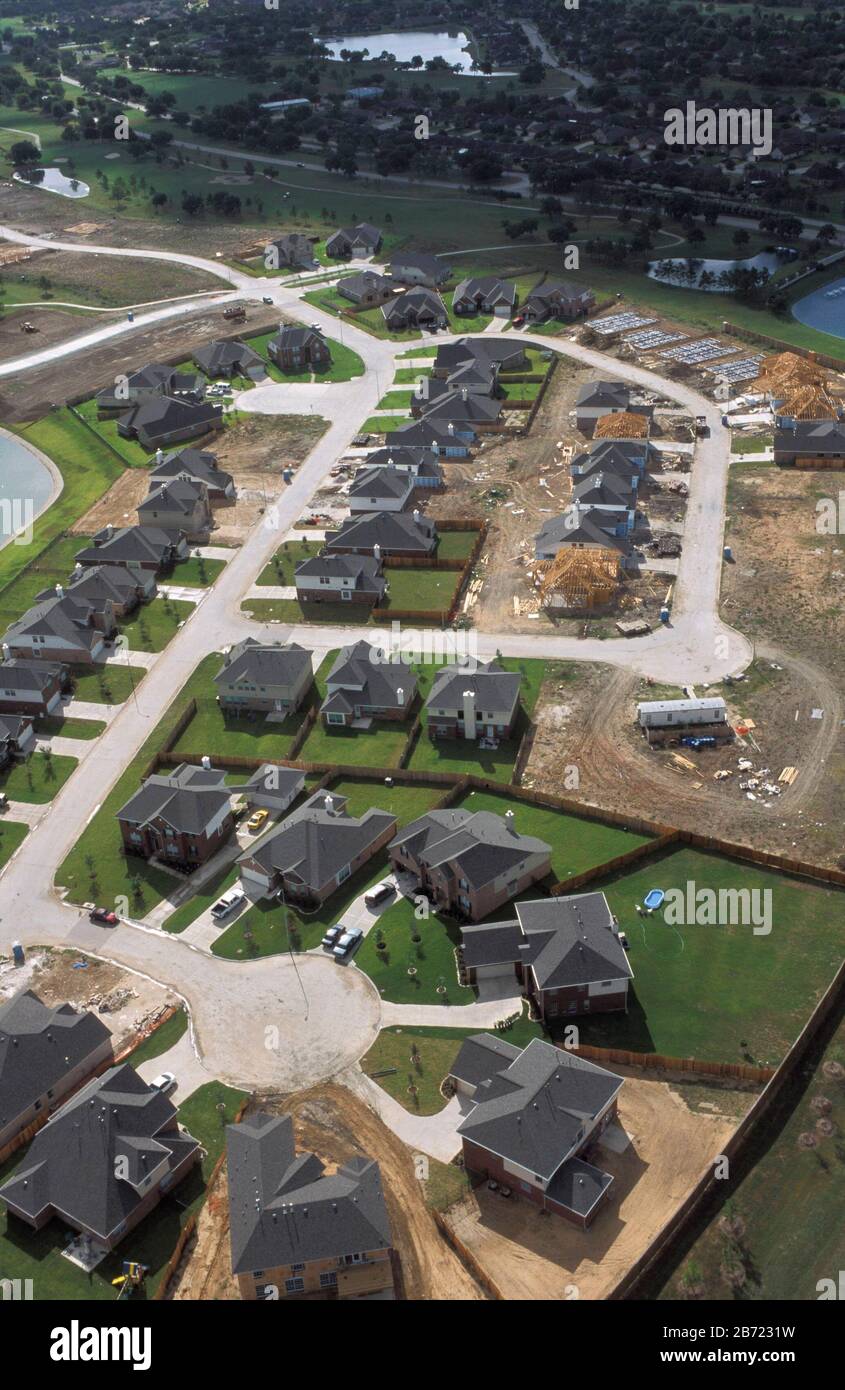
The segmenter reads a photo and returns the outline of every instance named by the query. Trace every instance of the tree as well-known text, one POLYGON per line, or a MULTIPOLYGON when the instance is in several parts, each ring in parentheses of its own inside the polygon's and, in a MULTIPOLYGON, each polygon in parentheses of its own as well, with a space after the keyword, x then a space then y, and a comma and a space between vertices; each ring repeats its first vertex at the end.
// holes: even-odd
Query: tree
POLYGON ((183 211, 190 217, 196 216, 202 211, 203 205, 203 200, 198 194, 185 193, 182 198, 181 205, 183 211))
POLYGON ((732 240, 734 245, 738 248, 744 247, 748 245, 750 240, 749 232, 743 228, 739 228, 733 233, 732 240))
POLYGON ((12 144, 10 151, 12 161, 16 166, 38 162, 41 156, 40 148, 31 141, 19 141, 12 144))

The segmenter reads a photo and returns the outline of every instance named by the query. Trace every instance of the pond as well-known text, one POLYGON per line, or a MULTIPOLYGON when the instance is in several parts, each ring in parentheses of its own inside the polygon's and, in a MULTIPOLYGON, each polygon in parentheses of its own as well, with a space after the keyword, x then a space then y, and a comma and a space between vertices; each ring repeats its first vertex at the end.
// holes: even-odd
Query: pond
MULTIPOLYGON (((399 62, 410 62, 416 57, 420 57, 424 65, 430 59, 440 57, 451 66, 460 65, 461 75, 471 75, 473 67, 473 57, 469 50, 470 38, 465 32, 402 31, 350 36, 339 39, 324 39, 320 40, 327 48, 332 59, 339 60, 342 50, 359 51, 367 49, 369 59, 378 59, 384 53, 390 54, 399 62)), ((489 76, 505 76, 514 74, 492 72, 489 76)), ((473 75, 483 75, 476 70, 473 75)))
POLYGON ((80 180, 70 178, 56 167, 30 169, 14 173, 13 178, 17 181, 28 184, 65 197, 74 199, 87 197, 90 192, 90 186, 80 180))
POLYGON ((26 530, 51 501, 54 490, 54 479, 49 469, 23 442, 0 431, 0 547, 6 544, 13 535, 26 530))
POLYGON ((813 292, 792 305, 792 316, 805 325, 841 338, 845 339, 845 278, 841 278, 813 292))
POLYGON ((778 256, 775 252, 763 252, 746 259, 701 259, 693 257, 698 268, 693 279, 687 277, 687 257, 677 258, 667 258, 657 262, 649 262, 648 276, 663 283, 690 288, 704 288, 707 292, 724 293, 728 291, 715 284, 700 285, 701 277, 707 272, 716 278, 724 272, 739 268, 746 269, 767 269, 772 275, 787 258, 778 256), (663 266, 677 268, 673 270, 657 271, 663 266))

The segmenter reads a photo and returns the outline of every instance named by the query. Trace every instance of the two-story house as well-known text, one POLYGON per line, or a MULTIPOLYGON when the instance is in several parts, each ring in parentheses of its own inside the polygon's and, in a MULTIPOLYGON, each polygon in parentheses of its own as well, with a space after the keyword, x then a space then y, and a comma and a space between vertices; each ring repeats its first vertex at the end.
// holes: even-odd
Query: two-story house
POLYGON ((116 813, 122 836, 124 852, 148 859, 157 859, 180 871, 191 872, 217 852, 233 833, 234 823, 230 794, 223 770, 182 764, 169 775, 154 774, 146 779, 142 786, 116 813))
POLYGON ((485 663, 477 663, 474 667, 454 664, 442 668, 435 677, 426 703, 429 736, 433 739, 458 738, 495 742, 512 737, 519 717, 521 676, 503 669, 495 660, 485 663))
POLYGON ((285 716, 299 709, 313 682, 312 654, 297 643, 263 643, 254 638, 246 638, 233 646, 225 656, 223 665, 213 678, 217 689, 217 698, 222 710, 235 712, 253 711, 285 716))

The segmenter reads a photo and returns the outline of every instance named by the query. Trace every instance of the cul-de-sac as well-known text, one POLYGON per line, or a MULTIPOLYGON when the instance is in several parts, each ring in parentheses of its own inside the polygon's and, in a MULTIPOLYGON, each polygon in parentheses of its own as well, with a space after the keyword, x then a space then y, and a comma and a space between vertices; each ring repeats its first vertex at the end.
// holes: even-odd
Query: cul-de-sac
POLYGON ((530 0, 519 5, 321 0, 307 11, 287 0, 0 1, 0 1297, 83 1305, 194 1301, 350 1302, 801 1302, 833 1297, 845 1255, 845 221, 845 12, 833 5, 530 0))

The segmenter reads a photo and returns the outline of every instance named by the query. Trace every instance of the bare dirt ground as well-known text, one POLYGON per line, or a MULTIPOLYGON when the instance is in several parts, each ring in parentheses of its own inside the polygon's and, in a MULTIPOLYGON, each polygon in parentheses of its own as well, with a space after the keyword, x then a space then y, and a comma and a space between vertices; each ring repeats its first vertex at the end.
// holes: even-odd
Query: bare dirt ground
POLYGON ((92 507, 69 528, 71 535, 90 536, 108 524, 118 527, 135 524, 137 507, 146 496, 149 486, 149 475, 143 467, 126 470, 92 507))
MULTIPOLYGON (((544 614, 539 614, 527 567, 534 561, 534 537, 544 523, 561 513, 571 500, 570 455, 581 451, 590 443, 570 419, 579 387, 595 377, 595 371, 578 367, 572 359, 560 359, 528 436, 513 438, 491 437, 472 460, 446 461, 447 492, 434 497, 428 509, 433 517, 487 516, 490 528, 478 573, 484 580, 478 600, 469 611, 475 626, 482 631, 539 633, 552 627, 560 634, 575 633, 584 629, 585 618, 559 618, 553 622, 544 614)), ((620 591, 619 612, 656 619, 669 581, 665 575, 645 573, 627 580, 620 591)), ((652 520, 653 529, 682 529, 684 501, 659 493, 658 483, 645 491, 644 510, 652 520)), ((590 635, 614 631, 612 618, 589 622, 590 635)), ((659 436, 664 430, 658 421, 654 433, 659 436)))
POLYGON ((168 1003, 176 1003, 176 999, 155 982, 132 974, 115 965, 79 953, 46 948, 29 952, 26 964, 16 967, 11 960, 0 958, 0 1001, 6 1000, 24 989, 32 989, 44 1003, 52 1006, 67 1002, 79 1007, 94 1009, 112 1032, 116 1051, 135 1034, 142 1020, 168 1003), (100 1012, 98 1008, 99 1002, 104 999, 117 1005, 100 1012), (85 968, 78 968, 80 962, 85 962, 85 968))
MULTIPOLYGON (((278 317, 249 305, 246 322, 238 323, 223 319, 223 308, 199 309, 195 313, 160 322, 126 337, 111 340, 61 360, 59 371, 54 363, 28 371, 12 385, 6 381, 0 382, 0 417, 14 423, 36 419, 54 405, 92 394, 114 380, 116 373, 132 371, 149 362, 176 362, 189 358, 196 347, 212 338, 259 334, 277 326, 278 317)), ((42 334, 24 335, 11 319, 0 322, 0 348, 8 335, 14 342, 6 357, 37 350, 50 345, 42 334)), ((92 316, 70 315, 73 331, 66 336, 76 336, 92 326, 92 316)), ((102 327, 111 316, 97 315, 95 327, 102 327)), ((46 309, 45 316, 61 311, 46 309)))
MULTIPOLYGON (((415 1175, 410 1152, 370 1109, 343 1087, 327 1083, 289 1099, 272 1096, 255 1097, 255 1108, 293 1115, 298 1150, 316 1152, 330 1170, 357 1154, 365 1153, 379 1161, 395 1246, 400 1256, 405 1296, 412 1300, 477 1300, 486 1297, 447 1244, 443 1240, 424 1201, 422 1185, 415 1175)), ((172 1295, 178 1299, 236 1298, 238 1294, 231 1276, 225 1178, 204 1209, 195 1241, 191 1243, 172 1295)))
POLYGON ((451 1229, 469 1249, 509 1300, 604 1299, 684 1198, 706 1165, 718 1154, 752 1096, 713 1089, 712 1113, 691 1111, 674 1083, 646 1080, 629 1073, 620 1098, 620 1121, 632 1141, 621 1155, 598 1145, 592 1160, 615 1178, 609 1202, 586 1233, 553 1216, 544 1216, 528 1202, 515 1196, 505 1200, 482 1185, 446 1213, 451 1229))

